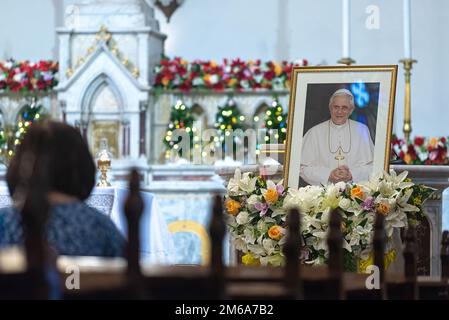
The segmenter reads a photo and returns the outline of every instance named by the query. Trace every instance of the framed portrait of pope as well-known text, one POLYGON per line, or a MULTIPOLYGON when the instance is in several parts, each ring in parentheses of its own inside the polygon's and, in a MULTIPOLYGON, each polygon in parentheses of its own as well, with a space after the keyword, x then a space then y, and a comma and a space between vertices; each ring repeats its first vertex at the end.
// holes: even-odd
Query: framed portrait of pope
POLYGON ((379 66, 339 66, 295 67, 292 72, 291 89, 284 169, 284 182, 286 186, 298 188, 308 185, 325 185, 330 183, 367 181, 372 174, 388 170, 390 155, 390 145, 395 97, 397 72, 397 65, 383 65, 379 66))

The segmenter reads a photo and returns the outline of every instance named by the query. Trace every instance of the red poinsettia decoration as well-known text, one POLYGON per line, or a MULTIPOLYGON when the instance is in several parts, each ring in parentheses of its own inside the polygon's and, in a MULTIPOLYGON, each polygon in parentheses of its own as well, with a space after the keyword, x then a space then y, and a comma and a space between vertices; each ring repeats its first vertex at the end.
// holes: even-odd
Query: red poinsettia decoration
POLYGON ((442 165, 449 165, 448 151, 449 147, 448 139, 446 137, 434 138, 436 137, 430 138, 418 136, 413 139, 413 140, 406 143, 404 139, 399 139, 395 136, 392 137, 392 146, 393 152, 407 164, 442 165))
POLYGON ((4 62, 0 62, 0 90, 4 91, 19 92, 27 92, 46 91, 50 90, 58 84, 57 75, 59 67, 58 62, 50 61, 41 61, 34 63, 27 61, 17 62, 11 59, 4 62))
POLYGON ((155 75, 154 86, 158 88, 169 89, 178 89, 184 91, 188 91, 192 89, 207 89, 217 91, 221 91, 226 89, 241 90, 274 89, 282 89, 289 88, 290 84, 290 76, 293 66, 298 65, 307 65, 308 63, 306 59, 293 63, 283 61, 279 63, 272 61, 262 63, 260 60, 254 60, 244 61, 239 58, 231 60, 224 59, 222 63, 218 64, 214 61, 208 61, 196 60, 189 63, 178 56, 173 59, 163 58, 155 69, 156 77, 155 75))

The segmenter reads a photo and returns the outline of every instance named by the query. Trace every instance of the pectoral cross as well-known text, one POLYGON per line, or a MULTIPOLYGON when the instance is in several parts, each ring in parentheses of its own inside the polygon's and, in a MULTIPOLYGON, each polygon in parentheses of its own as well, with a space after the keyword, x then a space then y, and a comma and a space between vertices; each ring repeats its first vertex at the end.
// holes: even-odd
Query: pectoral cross
POLYGON ((337 156, 336 154, 335 158, 337 161, 338 166, 336 167, 340 167, 340 161, 344 159, 345 159, 345 158, 342 153, 343 149, 342 151, 341 145, 340 145, 337 151, 337 156))

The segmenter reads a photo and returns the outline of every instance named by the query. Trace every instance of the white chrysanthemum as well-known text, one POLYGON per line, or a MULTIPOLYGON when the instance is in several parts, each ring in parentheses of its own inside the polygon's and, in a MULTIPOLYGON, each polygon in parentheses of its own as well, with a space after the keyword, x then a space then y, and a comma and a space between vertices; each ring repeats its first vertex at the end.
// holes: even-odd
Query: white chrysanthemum
POLYGON ((255 206, 256 203, 261 202, 261 197, 253 194, 248 198, 246 202, 247 202, 247 206, 248 208, 251 212, 255 212, 256 211, 255 206))
POLYGON ((237 215, 236 220, 237 224, 243 225, 249 222, 249 216, 248 212, 244 211, 242 211, 237 215))
POLYGON ((237 250, 242 251, 246 253, 247 251, 247 245, 246 241, 243 238, 237 237, 234 240, 234 245, 236 249, 237 250))
POLYGON ((271 239, 266 238, 268 239, 264 239, 262 243, 263 247, 266 251, 267 255, 271 255, 275 250, 276 242, 271 239))
POLYGON ((254 244, 256 240, 255 232, 254 228, 250 226, 249 226, 244 230, 243 235, 244 233, 244 239, 246 243, 250 244, 254 244))
POLYGON ((287 209, 294 207, 299 208, 302 213, 311 213, 314 209, 319 207, 322 200, 322 196, 323 188, 319 186, 307 186, 307 187, 296 189, 290 189, 284 201, 284 208, 287 209))
POLYGON ((351 200, 346 198, 342 198, 339 203, 339 207, 343 209, 344 210, 348 210, 350 208, 351 204, 351 200))
POLYGON ((248 250, 249 250, 254 254, 256 258, 260 256, 265 256, 266 254, 264 247, 262 245, 254 244, 248 244, 248 250))

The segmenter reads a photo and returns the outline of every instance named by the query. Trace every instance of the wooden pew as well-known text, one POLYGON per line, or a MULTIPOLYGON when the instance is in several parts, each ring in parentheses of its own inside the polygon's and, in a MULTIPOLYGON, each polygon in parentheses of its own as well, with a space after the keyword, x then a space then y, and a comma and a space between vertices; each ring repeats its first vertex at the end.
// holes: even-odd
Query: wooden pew
POLYGON ((449 233, 447 230, 443 232, 442 237, 440 256, 441 260, 441 277, 433 278, 432 277, 420 276, 417 277, 418 293, 419 299, 426 300, 430 299, 435 300, 449 300, 449 233))

